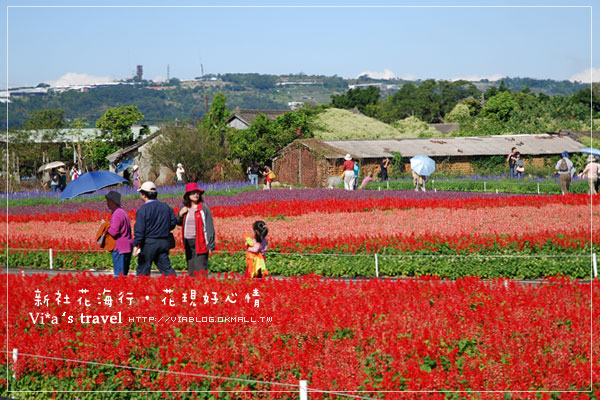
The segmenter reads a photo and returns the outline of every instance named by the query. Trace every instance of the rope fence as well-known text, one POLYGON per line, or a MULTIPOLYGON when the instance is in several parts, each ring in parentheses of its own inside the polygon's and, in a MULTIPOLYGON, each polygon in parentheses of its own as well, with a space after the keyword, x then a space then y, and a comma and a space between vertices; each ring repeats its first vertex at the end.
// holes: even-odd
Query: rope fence
MULTIPOLYGON (((246 391, 226 390, 215 390, 193 391, 199 393, 228 392, 277 393, 289 393, 298 392, 301 399, 308 399, 308 392, 328 394, 345 397, 359 399, 371 400, 371 398, 355 395, 347 394, 361 391, 330 391, 308 388, 307 380, 300 380, 298 384, 289 384, 277 382, 254 380, 250 379, 193 373, 146 368, 114 364, 54 357, 24 353, 19 353, 18 348, 13 348, 12 352, 4 350, 3 353, 12 354, 13 365, 17 363, 19 356, 24 357, 90 365, 137 371, 158 373, 208 379, 224 380, 244 383, 268 385, 282 387, 292 388, 295 390, 279 390, 275 391, 265 390, 250 390, 246 391)), ((52 390, 44 391, 11 391, 11 393, 50 393, 61 392, 65 393, 86 392, 91 392, 82 390, 64 391, 56 391, 52 390)), ((186 390, 175 390, 161 391, 154 390, 150 391, 134 391, 137 393, 155 393, 190 392, 186 390)), ((125 391, 92 391, 95 393, 122 393, 125 391)), ((14 372, 12 377, 15 378, 14 372)))

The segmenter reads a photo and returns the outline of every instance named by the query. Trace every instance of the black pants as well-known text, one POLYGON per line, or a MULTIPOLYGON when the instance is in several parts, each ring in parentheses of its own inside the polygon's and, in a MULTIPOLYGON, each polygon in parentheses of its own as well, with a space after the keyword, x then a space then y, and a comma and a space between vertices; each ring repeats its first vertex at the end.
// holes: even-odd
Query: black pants
POLYGON ((148 238, 145 240, 138 258, 137 275, 150 275, 152 262, 154 262, 161 273, 165 276, 172 275, 176 275, 176 272, 172 268, 169 256, 169 244, 167 238, 154 239, 148 238))
POLYGON ((186 258, 188 269, 188 274, 192 276, 198 273, 203 272, 208 272, 208 253, 197 254, 195 248, 195 239, 184 239, 184 243, 186 258))

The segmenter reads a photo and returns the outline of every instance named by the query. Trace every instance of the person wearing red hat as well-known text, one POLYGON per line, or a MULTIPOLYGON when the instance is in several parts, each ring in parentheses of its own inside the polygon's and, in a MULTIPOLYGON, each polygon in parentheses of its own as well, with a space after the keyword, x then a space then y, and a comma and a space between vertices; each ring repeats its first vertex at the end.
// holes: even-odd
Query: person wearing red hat
POLYGON ((184 206, 179 212, 176 219, 176 223, 182 227, 182 238, 184 245, 189 274, 193 276, 201 271, 208 272, 208 262, 209 252, 215 250, 215 230, 212 215, 208 207, 202 200, 202 195, 205 191, 200 189, 196 183, 188 183, 185 188, 185 193, 183 197, 184 206))

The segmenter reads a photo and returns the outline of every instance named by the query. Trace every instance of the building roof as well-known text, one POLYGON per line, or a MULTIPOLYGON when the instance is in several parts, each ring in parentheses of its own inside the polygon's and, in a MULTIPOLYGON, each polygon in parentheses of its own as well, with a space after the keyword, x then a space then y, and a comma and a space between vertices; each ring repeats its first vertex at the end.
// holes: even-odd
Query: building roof
POLYGON ((233 114, 228 118, 227 123, 231 122, 232 120, 237 118, 249 126, 256 118, 260 114, 264 114, 268 118, 272 120, 281 115, 290 111, 291 110, 241 110, 236 108, 233 114))
POLYGON ((136 150, 140 147, 162 134, 161 130, 158 130, 145 138, 137 142, 132 145, 122 149, 120 149, 115 152, 105 157, 110 163, 114 163, 118 161, 126 155, 132 151, 136 150))
MULTIPOLYGON (((564 151, 577 152, 584 147, 581 143, 565 136, 544 134, 538 135, 524 135, 511 135, 464 137, 423 138, 365 140, 337 140, 321 141, 325 144, 339 150, 341 154, 349 153, 360 159, 392 157, 392 152, 399 152, 404 157, 411 157, 417 155, 427 155, 431 157, 504 155, 509 153, 512 147, 516 147, 522 155, 552 155, 559 154, 564 151)), ((339 158, 335 156, 325 158, 339 158)))
MULTIPOLYGON (((96 128, 84 128, 80 129, 70 128, 64 128, 57 131, 49 129, 34 130, 28 131, 18 131, 10 133, 11 138, 10 142, 15 142, 18 137, 25 137, 27 142, 42 143, 48 143, 83 142, 94 139, 100 134, 100 130, 96 128), (21 133, 26 133, 26 136, 20 136, 21 133)), ((142 129, 142 125, 135 125, 131 127, 134 140, 140 139, 140 133, 142 129)), ((151 135, 160 129, 158 126, 148 126, 151 135)))
MULTIPOLYGON (((304 146, 328 159, 332 159, 343 158, 347 154, 343 152, 338 148, 332 146, 319 139, 313 138, 307 139, 300 139, 296 140, 276 153, 273 158, 275 158, 286 152, 290 147, 304 146)), ((350 154, 354 157, 357 157, 353 154, 350 154)))

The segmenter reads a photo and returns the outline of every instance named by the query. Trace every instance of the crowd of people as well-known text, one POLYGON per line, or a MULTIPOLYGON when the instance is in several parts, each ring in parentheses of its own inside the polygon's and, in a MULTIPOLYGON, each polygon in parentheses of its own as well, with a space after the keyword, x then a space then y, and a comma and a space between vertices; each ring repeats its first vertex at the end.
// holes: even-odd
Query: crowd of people
MULTIPOLYGON (((558 175, 560 190, 563 195, 569 193, 571 182, 576 175, 581 179, 588 179, 589 189, 588 194, 597 194, 598 192, 600 167, 595 156, 589 155, 586 159, 586 164, 582 171, 578 174, 576 169, 569 155, 568 151, 564 151, 561 155, 561 157, 557 162, 554 169, 558 175)), ((524 161, 516 147, 513 147, 505 160, 509 168, 509 178, 520 179, 525 171, 524 161)))
MULTIPOLYGON (((176 247, 176 240, 172 232, 176 226, 181 226, 181 239, 184 248, 188 274, 194 276, 208 272, 209 256, 215 249, 215 229, 211 212, 202 199, 204 191, 195 183, 187 183, 182 201, 183 205, 176 216, 171 206, 158 200, 158 188, 152 181, 147 181, 137 190, 144 203, 136 212, 136 220, 132 230, 129 216, 121 207, 121 194, 115 191, 111 191, 105 195, 107 207, 111 212, 110 222, 102 225, 98 236, 102 236, 102 247, 105 243, 105 234, 114 241, 110 248, 103 247, 112 252, 113 272, 115 277, 128 275, 132 257, 137 257, 137 276, 150 275, 153 263, 163 276, 176 275, 170 260, 170 250, 176 247)), ((246 275, 251 278, 258 278, 268 275, 265 263, 265 256, 268 246, 267 236, 268 230, 264 221, 257 221, 252 225, 253 235, 244 235, 247 251, 246 260, 247 266, 246 275)))

